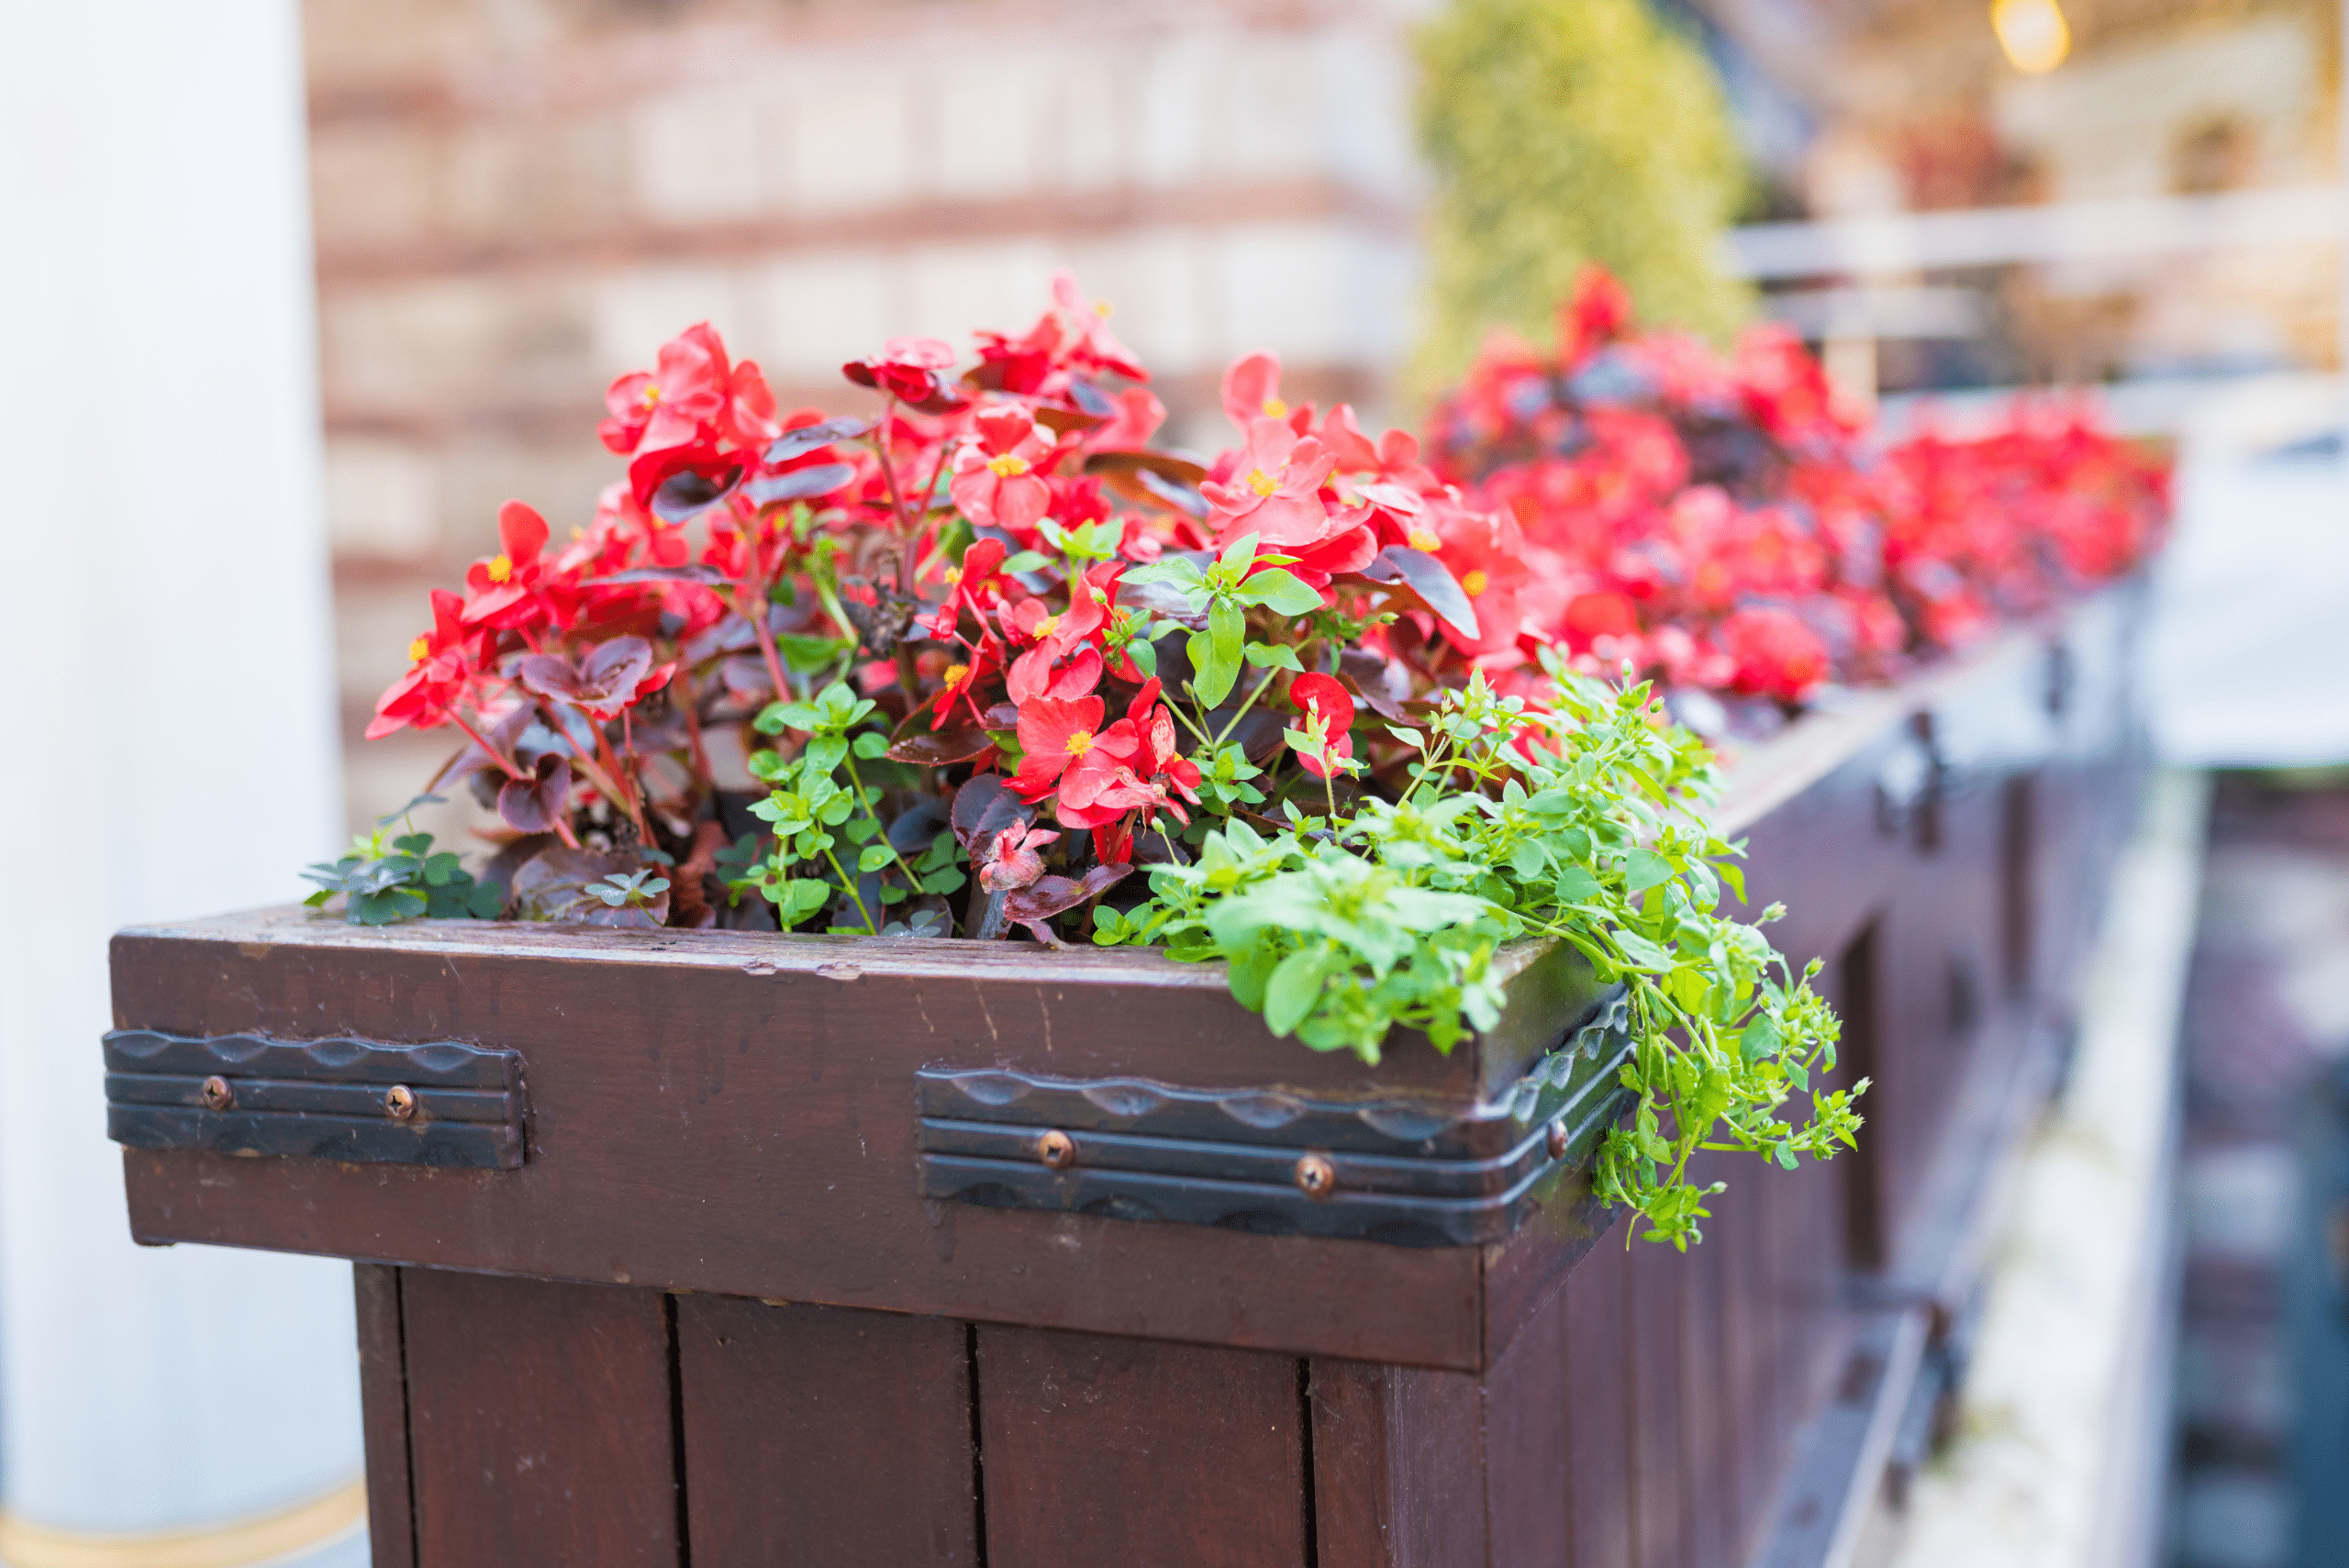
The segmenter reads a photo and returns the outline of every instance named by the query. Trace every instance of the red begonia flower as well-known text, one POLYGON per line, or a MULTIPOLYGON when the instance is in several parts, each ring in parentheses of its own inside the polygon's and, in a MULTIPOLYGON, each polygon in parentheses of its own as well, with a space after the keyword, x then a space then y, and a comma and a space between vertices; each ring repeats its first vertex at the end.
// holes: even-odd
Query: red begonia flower
POLYGON ((1052 451, 1052 443, 1024 407, 1002 406, 981 409, 974 418, 974 433, 956 456, 949 492, 957 507, 974 523, 1025 536, 1045 516, 1052 503, 1052 485, 1038 470, 1052 451))
POLYGON ((956 356, 951 346, 935 338, 900 337, 888 339, 881 354, 843 364, 842 373, 854 384, 877 389, 906 405, 926 412, 944 412, 963 406, 964 401, 938 373, 953 366, 956 356))
POLYGON ((1314 406, 1309 403, 1294 408, 1280 396, 1281 364, 1277 355, 1261 350, 1236 361, 1228 368, 1221 384, 1222 406, 1233 424, 1245 434, 1258 418, 1267 418, 1286 424, 1300 438, 1310 429, 1314 406))
POLYGON ((448 722, 451 711, 479 673, 489 634, 466 626, 462 617, 463 600, 454 594, 435 589, 430 595, 435 622, 433 629, 417 638, 410 646, 411 669, 384 692, 365 731, 365 739, 378 739, 412 725, 419 728, 437 728, 448 722))
POLYGON ((1325 673, 1311 673, 1297 676, 1289 687, 1289 699, 1308 717, 1308 724, 1298 727, 1309 735, 1318 732, 1321 739, 1319 747, 1292 747, 1305 770, 1315 776, 1326 779, 1347 771, 1342 765, 1353 756, 1350 729, 1356 710, 1351 695, 1338 680, 1325 673))
POLYGON ((1233 466, 1228 483, 1207 482, 1199 488, 1212 505, 1220 539, 1253 532, 1265 546, 1303 544, 1322 537, 1328 528, 1329 510, 1318 493, 1334 468, 1334 460, 1317 439, 1300 436, 1285 423, 1260 417, 1250 423, 1247 445, 1233 466))

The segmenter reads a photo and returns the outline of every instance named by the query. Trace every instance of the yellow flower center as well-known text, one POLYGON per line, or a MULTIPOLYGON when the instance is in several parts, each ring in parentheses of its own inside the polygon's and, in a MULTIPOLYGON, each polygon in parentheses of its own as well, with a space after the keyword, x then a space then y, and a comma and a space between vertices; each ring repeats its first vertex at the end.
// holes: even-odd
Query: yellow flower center
POLYGON ((1260 496, 1269 496, 1278 489, 1278 481, 1260 468, 1252 470, 1247 477, 1247 483, 1252 490, 1260 496))
POLYGON ((1060 616, 1046 616, 1037 622, 1031 634, 1040 640, 1051 635, 1057 626, 1060 616))
POLYGON ((417 636, 409 646, 408 651, 412 662, 422 662, 431 651, 429 637, 417 636))
POLYGON ((950 586, 957 584, 963 580, 963 572, 959 566, 949 566, 944 570, 943 580, 950 586))
POLYGON ((962 663, 955 663, 948 667, 943 673, 943 683, 950 688, 960 684, 969 675, 969 665, 962 663))
POLYGON ((641 405, 648 408, 657 404, 661 399, 661 394, 657 384, 648 384, 641 394, 641 405))
POLYGON ((507 556, 501 554, 488 562, 487 574, 493 583, 502 584, 509 581, 513 574, 514 569, 513 563, 507 556))
POLYGON ((1097 317, 1105 319, 1110 317, 1113 310, 1113 305, 1105 299, 1094 302, 1093 307, 1097 317))
POLYGON ((1073 733, 1066 741, 1065 750, 1070 755, 1083 756, 1092 748, 1095 740, 1091 731, 1079 730, 1073 733))
POLYGON ((1276 420, 1286 418, 1289 411, 1289 406, 1278 396, 1266 398, 1262 406, 1262 410, 1264 416, 1276 420))
POLYGON ((1482 595, 1488 584, 1487 573, 1480 570, 1472 570, 1461 578, 1461 585, 1464 591, 1472 597, 1482 595))
POLYGON ((1441 550, 1442 540, 1431 531, 1423 528, 1414 528, 1408 535, 1408 542, 1411 548, 1431 553, 1441 550))
POLYGON ((1007 453, 989 460, 986 465, 998 477, 1012 477, 1025 474, 1030 472, 1030 465, 1026 460, 1015 454, 1007 453))

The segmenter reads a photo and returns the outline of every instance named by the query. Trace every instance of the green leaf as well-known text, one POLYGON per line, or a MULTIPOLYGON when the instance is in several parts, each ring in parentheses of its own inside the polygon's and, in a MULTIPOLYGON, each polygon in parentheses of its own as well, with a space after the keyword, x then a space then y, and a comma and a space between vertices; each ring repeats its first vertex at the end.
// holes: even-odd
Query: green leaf
POLYGON ((853 754, 862 759, 872 760, 885 755, 891 744, 886 733, 876 730, 860 732, 853 740, 853 754))
POLYGON ((1258 668, 1277 668, 1295 673, 1303 673, 1303 667, 1294 649, 1286 644, 1268 644, 1250 642, 1243 649, 1243 656, 1249 665, 1258 668))
POLYGON ((1675 868, 1666 858, 1647 848, 1634 848, 1625 856, 1625 892, 1635 895, 1671 880, 1675 874, 1675 868))
POLYGON ((863 849, 858 859, 857 867, 860 873, 869 873, 876 872, 892 863, 895 858, 892 850, 885 843, 876 843, 863 849))
POLYGON ((1236 593, 1247 603, 1265 607, 1284 616, 1297 617, 1310 614, 1323 607, 1323 595, 1293 574, 1278 567, 1255 573, 1241 584, 1236 593))
POLYGON ((1034 572, 1057 564, 1052 557, 1035 550, 1021 550, 1011 555, 1001 563, 1000 571, 1016 574, 1034 572))
POLYGON ((1288 955, 1273 970, 1265 987, 1263 1015, 1275 1036, 1287 1036, 1314 1007, 1333 967, 1343 962, 1343 956, 1323 950, 1308 950, 1288 955))
POLYGON ((1240 606, 1228 597, 1219 597, 1210 608, 1208 632, 1190 639, 1197 680, 1195 684, 1200 699, 1208 708, 1219 706, 1231 692, 1241 666, 1245 632, 1245 614, 1240 606), (1206 642, 1204 665, 1199 661, 1201 641, 1206 642))
POLYGON ((1588 870, 1579 865, 1569 864, 1560 868, 1552 887, 1552 897, 1561 904, 1576 904, 1589 900, 1601 892, 1601 884, 1588 870))

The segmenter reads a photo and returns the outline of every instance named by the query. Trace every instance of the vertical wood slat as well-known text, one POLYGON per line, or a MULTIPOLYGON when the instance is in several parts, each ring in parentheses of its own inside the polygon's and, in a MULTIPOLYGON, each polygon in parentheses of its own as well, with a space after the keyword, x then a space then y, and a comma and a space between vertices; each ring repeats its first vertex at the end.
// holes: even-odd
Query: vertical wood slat
POLYGON ((1486 1568, 1488 1557, 1485 1387, 1474 1374, 1316 1359, 1309 1372, 1317 1568, 1486 1568))
POLYGON ((1561 1318, 1568 1414, 1567 1467, 1573 1562, 1576 1568, 1623 1568, 1634 1562, 1636 1500, 1631 1465, 1631 1376, 1623 1337, 1631 1266, 1619 1233, 1609 1233, 1566 1278, 1561 1318))
POLYGON ((805 1568, 887 1564, 896 1568, 966 1568, 979 1561, 966 1326, 955 1320, 812 1306, 769 1306, 751 1298, 694 1295, 676 1298, 675 1311, 690 1544, 696 1562, 805 1568))
POLYGON ((415 1568, 417 1557, 408 1443, 408 1400, 400 1299, 401 1270, 391 1265, 355 1263, 353 1269, 371 1554, 373 1568, 415 1568))
POLYGON ((980 1437, 988 1568, 1065 1568, 1097 1563, 1130 1568, 1298 1568, 1308 1561, 1304 1425, 1298 1362, 1279 1354, 983 1324, 976 1330, 980 1437))
POLYGON ((549 1568, 589 1562, 679 1568, 684 1562, 671 1405, 670 1339, 663 1297, 658 1291, 473 1274, 434 1269, 407 1269, 402 1279, 418 1568, 549 1568))
POLYGON ((1491 1568, 1570 1568, 1573 1563, 1569 1486, 1571 1425, 1566 1370, 1564 1293, 1553 1293, 1492 1368, 1486 1384, 1486 1494, 1491 1568))
MULTIPOLYGON (((1693 1568, 1730 1568, 1731 1513, 1734 1506, 1732 1436, 1739 1429, 1739 1407, 1727 1362, 1724 1341, 1727 1289, 1732 1275, 1726 1260, 1721 1226, 1707 1229, 1705 1243, 1674 1257, 1681 1281, 1680 1351, 1682 1365, 1680 1414, 1684 1529, 1687 1559, 1693 1568)), ((1691 1178, 1702 1182, 1708 1173, 1706 1165, 1695 1164, 1691 1178)))
POLYGON ((1682 1446, 1683 1259, 1675 1250, 1653 1243, 1635 1241, 1631 1251, 1624 1322, 1630 1351, 1636 1560, 1641 1568, 1687 1568, 1685 1509, 1685 1458, 1682 1446))

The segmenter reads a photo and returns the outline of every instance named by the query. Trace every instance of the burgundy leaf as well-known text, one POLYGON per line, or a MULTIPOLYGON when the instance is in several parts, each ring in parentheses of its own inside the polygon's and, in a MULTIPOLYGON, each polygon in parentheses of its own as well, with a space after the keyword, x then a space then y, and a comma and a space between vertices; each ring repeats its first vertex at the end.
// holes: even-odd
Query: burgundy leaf
POLYGON ((681 582, 717 585, 727 581, 724 573, 715 567, 698 564, 687 564, 679 566, 634 568, 584 582, 583 587, 603 587, 662 582, 681 582))
POLYGON ((933 732, 926 728, 927 709, 918 709, 900 728, 885 755, 891 761, 937 768, 971 760, 990 751, 995 744, 986 731, 968 727, 955 727, 933 732))
POLYGON ((674 473, 661 483, 651 497, 651 509, 662 519, 675 524, 687 521, 727 495, 740 479, 742 470, 739 466, 716 478, 689 469, 674 473))
POLYGON ((1036 808, 1008 791, 1000 774, 980 773, 968 780, 956 793, 950 818, 952 828, 966 852, 978 853, 973 846, 985 843, 1008 828, 1027 825, 1035 819, 1036 808))
POLYGON ((860 438, 872 428, 870 421, 842 417, 787 430, 766 449, 763 461, 770 464, 779 464, 819 448, 860 438))
POLYGON ((578 673, 565 658, 553 654, 536 653, 524 656, 517 667, 518 676, 523 685, 537 695, 555 700, 575 702, 581 699, 583 692, 578 673))
POLYGON ((1031 926, 1093 899, 1132 872, 1131 864, 1092 866, 1080 880, 1055 875, 1044 877, 1030 886, 1008 894, 1004 906, 1007 919, 1031 926))
POLYGON ((609 700, 629 698, 651 669, 653 650, 644 638, 631 635, 609 639, 592 650, 583 662, 581 684, 586 695, 609 700))
POLYGON ((752 503, 762 506, 826 494, 839 489, 856 479, 856 469, 844 463, 827 463, 786 472, 752 482, 743 492, 752 503))
POLYGON ((509 780, 500 788, 497 804, 500 816, 507 824, 522 833, 551 832, 565 815, 571 784, 571 771, 566 758, 551 753, 539 757, 532 780, 509 780))
POLYGON ((1472 639, 1479 635, 1477 618, 1467 595, 1446 566, 1436 557, 1407 546, 1390 545, 1382 549, 1361 574, 1374 583, 1387 584, 1402 584, 1409 587, 1430 609, 1456 630, 1472 639))

